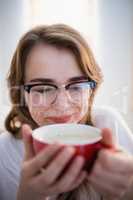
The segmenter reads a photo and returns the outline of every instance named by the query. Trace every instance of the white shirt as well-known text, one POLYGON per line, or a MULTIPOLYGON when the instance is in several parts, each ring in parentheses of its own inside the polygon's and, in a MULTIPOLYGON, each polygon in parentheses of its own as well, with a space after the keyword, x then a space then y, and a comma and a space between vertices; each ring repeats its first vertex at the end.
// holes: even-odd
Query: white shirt
POLYGON ((95 108, 92 113, 94 125, 95 126, 102 129, 103 128, 109 128, 111 129, 113 134, 116 139, 117 142, 120 147, 124 148, 124 149, 132 154, 133 154, 133 134, 129 127, 127 125, 125 121, 121 115, 115 110, 113 108, 102 106, 104 107, 95 108))
MULTIPOLYGON (((15 200, 16 198, 17 188, 19 183, 21 166, 23 160, 24 154, 24 148, 23 141, 21 140, 15 139, 10 133, 6 132, 0 135, 0 200, 15 200)), ((106 108, 102 107, 100 108, 96 108, 93 112, 93 118, 94 126, 98 127, 99 128, 110 128, 120 145, 121 146, 127 151, 131 153, 133 153, 133 136, 130 130, 120 115, 116 112, 110 108, 106 108)))

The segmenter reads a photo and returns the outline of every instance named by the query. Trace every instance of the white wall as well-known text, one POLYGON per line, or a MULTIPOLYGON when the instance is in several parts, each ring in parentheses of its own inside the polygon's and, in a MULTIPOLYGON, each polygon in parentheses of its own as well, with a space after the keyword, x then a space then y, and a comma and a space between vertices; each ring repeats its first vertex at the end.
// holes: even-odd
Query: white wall
POLYGON ((93 38, 95 37, 95 15, 95 4, 96 0, 54 0, 56 1, 50 0, 32 0, 31 3, 32 7, 31 8, 31 25, 34 26, 40 24, 45 24, 64 23, 70 25, 78 30, 88 39, 92 46, 95 46, 93 38))
POLYGON ((8 94, 5 80, 9 67, 11 59, 17 43, 19 39, 23 32, 27 29, 29 25, 28 16, 28 7, 27 0, 0 0, 0 91, 1 89, 0 96, 0 126, 2 129, 3 125, 4 117, 6 116, 9 109, 9 101, 7 95, 8 94))
POLYGON ((5 71, 5 69, 7 69, 10 63, 10 59, 12 54, 13 53, 16 46, 16 44, 19 38, 27 27, 28 23, 28 19, 25 19, 27 15, 26 14, 27 7, 25 7, 25 0, 4 0, 0 0, 0 52, 3 54, 0 56, 1 64, 1 70, 5 71))
POLYGON ((99 93, 96 103, 101 105, 102 104, 112 105, 113 106, 125 115, 126 118, 130 125, 132 125, 133 119, 133 113, 131 110, 131 101, 131 97, 133 81, 132 82, 133 76, 133 34, 133 0, 97 0, 97 11, 99 33, 98 38, 98 60, 103 71, 104 75, 104 82, 102 87, 99 93))

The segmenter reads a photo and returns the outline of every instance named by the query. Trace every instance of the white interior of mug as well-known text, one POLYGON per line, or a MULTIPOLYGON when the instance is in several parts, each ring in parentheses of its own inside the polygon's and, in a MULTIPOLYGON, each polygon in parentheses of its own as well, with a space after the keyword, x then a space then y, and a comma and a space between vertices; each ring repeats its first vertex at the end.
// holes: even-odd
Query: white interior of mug
POLYGON ((46 125, 42 127, 38 128, 33 131, 33 138, 41 142, 48 143, 46 144, 51 144, 55 142, 58 142, 62 144, 71 145, 77 145, 92 144, 97 142, 101 140, 102 136, 101 135, 101 130, 97 128, 88 125, 78 124, 55 124, 51 125, 46 125))

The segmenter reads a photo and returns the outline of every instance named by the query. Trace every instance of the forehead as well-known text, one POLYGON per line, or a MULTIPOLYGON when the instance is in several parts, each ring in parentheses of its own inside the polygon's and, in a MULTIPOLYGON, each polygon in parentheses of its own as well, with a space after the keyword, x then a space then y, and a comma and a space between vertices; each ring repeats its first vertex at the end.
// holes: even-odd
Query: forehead
POLYGON ((26 82, 32 80, 30 79, 43 78, 48 78, 56 80, 57 82, 61 82, 62 83, 73 77, 76 77, 85 75, 82 70, 78 64, 78 63, 75 56, 70 50, 62 48, 58 48, 54 46, 46 44, 38 44, 31 50, 27 58, 25 68, 25 80, 26 82))

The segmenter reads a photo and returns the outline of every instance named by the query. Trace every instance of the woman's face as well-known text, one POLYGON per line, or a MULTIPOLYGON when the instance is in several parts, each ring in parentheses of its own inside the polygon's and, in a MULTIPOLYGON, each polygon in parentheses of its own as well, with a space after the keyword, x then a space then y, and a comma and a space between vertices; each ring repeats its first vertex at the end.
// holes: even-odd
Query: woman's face
POLYGON ((31 51, 28 56, 26 61, 25 80, 25 84, 33 85, 29 93, 25 91, 25 99, 30 113, 34 121, 40 126, 47 124, 62 123, 84 123, 86 120, 86 115, 88 111, 88 103, 89 93, 88 89, 84 90, 82 89, 79 93, 79 88, 82 84, 79 82, 85 82, 85 75, 79 67, 75 57, 72 52, 66 49, 60 49, 55 47, 51 45, 43 44, 37 44, 31 51), (65 89, 64 85, 69 85, 65 89))

